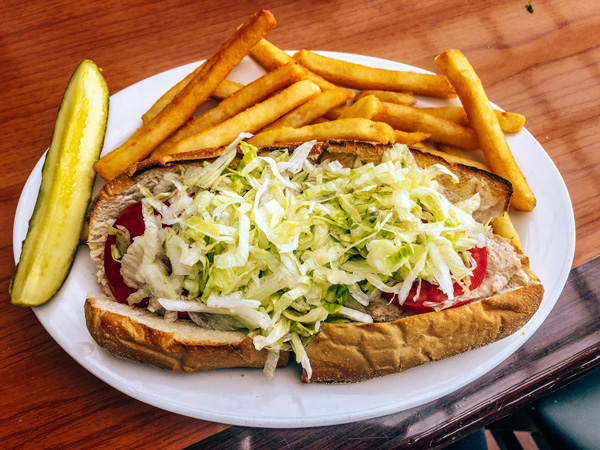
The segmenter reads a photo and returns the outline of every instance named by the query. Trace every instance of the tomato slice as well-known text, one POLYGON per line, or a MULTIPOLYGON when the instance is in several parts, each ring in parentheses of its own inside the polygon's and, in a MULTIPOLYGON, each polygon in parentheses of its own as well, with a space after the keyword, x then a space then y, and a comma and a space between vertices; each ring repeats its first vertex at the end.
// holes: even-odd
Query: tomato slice
MULTIPOLYGON (((421 286, 418 299, 415 299, 418 287, 417 282, 413 285, 406 299, 402 305, 399 305, 398 297, 394 294, 386 293, 382 293, 382 297, 387 300, 391 300, 400 307, 410 312, 418 314, 435 311, 439 307, 448 300, 448 296, 437 286, 425 281, 421 281, 421 286), (427 305, 423 304, 427 301, 427 305)), ((471 277, 471 281, 470 290, 476 289, 482 284, 487 268, 487 248, 475 248, 468 250, 476 264, 471 277)), ((455 298, 463 294, 465 292, 457 282, 453 284, 455 298)), ((471 300, 467 299, 465 300, 457 300, 451 305, 446 308, 452 308, 468 304, 471 300)))
MULTIPOLYGON (((116 242, 116 236, 112 235, 108 235, 105 243, 104 254, 104 265, 106 278, 111 291, 119 303, 127 304, 127 298, 136 290, 126 285, 120 272, 121 263, 112 259, 111 248, 116 242)), ((137 236, 143 235, 145 228, 142 211, 142 203, 140 202, 131 205, 124 210, 112 226, 118 225, 124 227, 130 234, 131 239, 137 236)), ((148 307, 149 299, 145 298, 133 306, 144 308, 148 307)), ((190 319, 188 312, 179 312, 178 317, 185 319, 190 319)), ((171 227, 171 225, 162 225, 165 227, 171 227)), ((153 214, 159 214, 156 210, 153 214)), ((164 203, 168 204, 168 200, 164 203)))
MULTIPOLYGON (((121 264, 119 261, 115 261, 112 257, 111 248, 116 242, 116 236, 112 235, 108 235, 105 243, 104 252, 104 264, 106 279, 111 290, 116 299, 120 303, 127 303, 127 298, 136 291, 125 284, 120 272, 121 264)), ((132 239, 135 237, 143 234, 145 230, 145 225, 143 220, 142 207, 142 203, 135 203, 126 208, 115 222, 112 227, 121 226, 128 230, 132 239)), ((144 299, 135 305, 139 307, 147 307, 148 303, 148 299, 144 299)))

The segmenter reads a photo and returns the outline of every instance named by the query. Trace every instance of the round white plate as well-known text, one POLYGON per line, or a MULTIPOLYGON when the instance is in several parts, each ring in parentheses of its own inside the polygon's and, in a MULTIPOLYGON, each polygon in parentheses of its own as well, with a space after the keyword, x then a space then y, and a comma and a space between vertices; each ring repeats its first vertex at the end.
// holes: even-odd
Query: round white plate
MULTIPOLYGON (((231 369, 189 374, 174 373, 114 357, 96 345, 87 331, 84 320, 83 305, 87 292, 100 290, 87 246, 81 245, 68 280, 53 300, 33 310, 37 317, 56 342, 80 364, 102 380, 131 397, 163 409, 192 417, 236 425, 271 427, 303 427, 341 424, 385 415, 420 405, 448 394, 473 381, 499 364, 514 352, 533 334, 550 312, 565 284, 572 262, 575 240, 574 218, 569 196, 560 174, 542 147, 528 131, 524 130, 508 137, 509 145, 537 197, 538 205, 532 213, 512 213, 513 219, 533 268, 544 284, 546 293, 539 311, 521 331, 494 344, 441 361, 426 364, 402 373, 350 385, 301 384, 299 367, 294 364, 279 370, 270 383, 259 369, 231 369)), ((194 63, 168 71, 142 81, 112 96, 104 153, 116 149, 141 123, 140 117, 162 93, 198 66, 194 63)), ((40 159, 24 187, 15 216, 13 239, 15 260, 18 260, 40 184, 42 163, 40 159)), ((322 52, 326 55, 374 67, 425 72, 420 69, 395 62, 358 55, 322 52)), ((248 83, 265 72, 252 60, 246 57, 229 76, 231 80, 248 83)), ((421 105, 458 105, 457 101, 419 99, 421 105)), ((94 189, 96 193, 104 182, 99 178, 94 189)))

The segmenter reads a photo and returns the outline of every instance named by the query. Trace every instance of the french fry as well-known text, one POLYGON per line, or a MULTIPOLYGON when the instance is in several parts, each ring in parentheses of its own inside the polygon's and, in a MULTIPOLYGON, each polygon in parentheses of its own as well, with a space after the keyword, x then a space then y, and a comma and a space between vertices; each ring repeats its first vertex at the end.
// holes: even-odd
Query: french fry
POLYGON ((323 115, 333 108, 345 103, 349 100, 354 97, 354 93, 348 90, 336 89, 323 92, 287 114, 263 129, 261 132, 270 130, 281 127, 290 127, 297 128, 309 124, 323 115))
POLYGON ((284 114, 304 103, 319 93, 320 89, 313 83, 307 80, 303 80, 294 84, 264 101, 246 110, 223 122, 178 142, 164 154, 173 154, 192 151, 207 148, 219 147, 231 143, 240 133, 245 132, 253 133, 263 128, 284 114))
POLYGON ((439 143, 438 144, 438 149, 443 152, 454 156, 458 156, 462 158, 465 158, 465 153, 463 149, 450 145, 439 143))
POLYGON ((270 95, 301 80, 303 75, 297 63, 291 62, 272 71, 245 86, 222 101, 214 108, 202 114, 191 119, 152 152, 152 157, 155 158, 169 153, 171 148, 178 142, 220 123, 253 106, 260 102, 270 95))
POLYGON ((372 95, 378 98, 382 102, 396 103, 408 106, 414 106, 417 102, 411 93, 376 90, 364 90, 359 92, 355 98, 355 102, 366 96, 372 95))
POLYGON ((517 232, 514 226, 511 221, 507 212, 505 212, 503 216, 497 217, 491 221, 493 232, 498 235, 510 239, 511 243, 520 250, 523 251, 523 247, 517 232))
POLYGON ((522 211, 531 211, 535 206, 536 200, 513 156, 507 143, 506 138, 499 125, 480 80, 465 56, 459 50, 448 50, 437 56, 435 62, 441 70, 448 78, 456 90, 469 119, 470 123, 477 134, 488 165, 493 172, 509 180, 513 184, 514 194, 510 204, 516 209, 522 211))
MULTIPOLYGON (((207 60, 193 72, 189 74, 182 80, 172 87, 156 101, 146 113, 142 115, 142 120, 144 124, 147 123, 155 117, 167 104, 171 102, 176 95, 190 82, 193 77, 199 73, 208 62, 207 60)), ((228 80, 224 80, 213 93, 212 97, 220 99, 226 98, 244 85, 228 80)))
POLYGON ((324 79, 318 75, 313 72, 302 66, 304 73, 305 78, 319 86, 322 91, 333 90, 339 89, 338 87, 324 79))
POLYGON ((187 86, 192 79, 200 74, 204 70, 212 64, 209 58, 201 64, 201 65, 179 82, 173 86, 158 99, 150 108, 147 112, 142 115, 142 123, 147 124, 160 113, 175 97, 178 94, 187 86))
MULTIPOLYGON (((426 152, 430 150, 423 142, 417 142, 415 143, 410 145, 410 148, 419 150, 424 151, 426 152)), ((396 130, 395 130, 396 132, 398 131, 396 130)))
POLYGON ((371 119, 376 115, 382 111, 383 107, 381 102, 377 97, 370 95, 355 100, 351 106, 343 105, 333 109, 326 114, 325 115, 327 119, 334 120, 345 118, 362 118, 371 119))
MULTIPOLYGON (((482 170, 489 171, 489 168, 485 164, 466 158, 449 154, 436 150, 425 147, 417 149, 433 154, 442 158, 449 162, 454 163, 458 163, 466 165, 477 168, 482 170)), ((416 148, 414 145, 412 148, 416 148)))
POLYGON ((473 129, 451 122, 423 112, 416 108, 408 106, 382 102, 383 110, 373 118, 375 120, 387 123, 397 130, 414 132, 418 131, 429 133, 432 141, 451 145, 462 148, 471 149, 479 149, 480 145, 475 132, 473 129))
POLYGON ((201 104, 208 99, 217 87, 227 76, 236 64, 248 53, 251 48, 275 26, 275 21, 271 13, 267 11, 261 11, 256 13, 234 33, 232 37, 226 41, 200 72, 185 87, 155 118, 140 128, 122 145, 96 162, 94 168, 106 180, 112 179, 132 164, 148 156, 154 149, 187 121, 201 104))
MULTIPOLYGON (((427 107, 423 108, 417 108, 424 112, 451 121, 468 126, 470 125, 466 112, 463 107, 427 107)), ((498 120, 501 129, 506 133, 517 133, 523 129, 525 122, 525 116, 515 113, 509 112, 505 112, 498 110, 493 110, 498 120)))
POLYGON ((250 55, 260 64, 269 71, 271 71, 290 62, 293 59, 288 54, 270 42, 265 39, 261 39, 250 51, 250 55))
POLYGON ((366 96, 355 102, 343 111, 338 119, 355 118, 371 119, 383 109, 383 105, 377 97, 373 96, 366 96))
POLYGON ((346 105, 342 105, 335 108, 334 108, 325 114, 325 117, 329 120, 335 120, 339 119, 344 112, 345 110, 349 108, 350 107, 346 105))
POLYGON ((293 56, 294 60, 321 76, 329 82, 357 89, 368 89, 411 92, 417 94, 446 98, 452 98, 456 97, 454 90, 448 81, 446 77, 439 75, 416 73, 373 68, 330 58, 302 49, 293 56))
POLYGON ((319 117, 311 122, 311 124, 315 124, 329 122, 330 120, 324 117, 319 117))
POLYGON ((370 141, 383 143, 394 142, 394 130, 387 124, 366 119, 355 119, 342 119, 306 126, 299 128, 283 127, 257 134, 248 141, 251 145, 260 146, 271 145, 277 143, 304 142, 315 139, 318 140, 327 140, 332 139, 370 141))
POLYGON ((243 84, 228 80, 224 80, 217 88, 213 93, 211 97, 219 99, 224 99, 236 92, 244 86, 243 84))
POLYGON ((406 132, 398 130, 394 130, 395 136, 395 143, 404 144, 409 146, 413 146, 418 143, 420 143, 426 139, 430 138, 430 134, 421 132, 406 132))
POLYGON ((343 118, 363 118, 370 119, 383 110, 381 101, 378 102, 372 98, 368 99, 365 103, 360 101, 367 97, 363 97, 357 101, 356 98, 353 105, 344 105, 334 108, 325 114, 325 117, 329 120, 335 120, 343 118))
POLYGON ((526 119, 523 115, 516 113, 493 110, 498 120, 501 129, 506 133, 515 133, 519 132, 523 129, 526 119))
MULTIPOLYGON (((251 49, 250 54, 257 62, 270 71, 280 66, 288 63, 292 61, 292 57, 264 38, 251 49)), ((305 78, 311 81, 320 87, 322 91, 338 89, 338 87, 324 79, 318 75, 303 67, 305 74, 305 78)))

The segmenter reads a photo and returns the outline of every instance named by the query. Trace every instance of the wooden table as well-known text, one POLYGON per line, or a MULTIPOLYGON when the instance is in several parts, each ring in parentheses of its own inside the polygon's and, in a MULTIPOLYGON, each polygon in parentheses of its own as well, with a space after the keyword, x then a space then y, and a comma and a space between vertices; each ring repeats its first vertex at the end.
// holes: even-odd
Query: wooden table
POLYGON ((3 447, 181 448, 194 444, 198 448, 264 448, 306 445, 316 448, 351 446, 358 448, 409 446, 420 448, 443 445, 510 412, 513 408, 599 365, 600 311, 598 304, 600 265, 600 154, 594 147, 600 134, 600 51, 598 35, 600 4, 593 0, 533 2, 534 14, 527 12, 525 0, 479 4, 452 0, 445 2, 336 1, 266 2, 260 6, 271 10, 279 23, 268 38, 282 48, 342 51, 392 59, 437 72, 433 58, 446 48, 459 48, 466 54, 483 80, 491 100, 506 109, 527 115, 527 128, 540 141, 564 177, 572 199, 577 227, 577 246, 570 281, 550 316, 523 348, 485 377, 442 399, 408 411, 355 424, 313 429, 273 430, 236 427, 197 420, 159 410, 132 399, 101 382, 72 360, 47 334, 31 311, 9 305, 8 284, 13 269, 12 224, 18 199, 28 175, 49 144, 56 113, 67 80, 79 60, 90 58, 103 68, 112 94, 153 74, 209 56, 257 6, 229 0, 197 2, 170 0, 151 2, 103 1, 73 2, 58 0, 54 2, 5 0, 2 5, 0 66, 2 159, 0 181, 2 234, 0 244, 1 289, 0 318, 1 387, 0 438, 3 447))

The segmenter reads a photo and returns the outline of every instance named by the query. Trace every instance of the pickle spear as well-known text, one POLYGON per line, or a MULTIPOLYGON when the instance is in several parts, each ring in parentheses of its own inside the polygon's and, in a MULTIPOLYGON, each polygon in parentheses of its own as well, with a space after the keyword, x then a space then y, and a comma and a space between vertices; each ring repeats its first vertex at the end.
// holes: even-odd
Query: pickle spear
POLYGON ((42 171, 42 181, 19 261, 12 278, 9 289, 12 303, 19 306, 34 306, 43 304, 52 298, 67 278, 75 257, 95 179, 94 162, 98 159, 103 145, 108 116, 109 91, 105 80, 96 64, 89 60, 84 60, 76 68, 65 91, 58 113, 51 142, 42 171))

